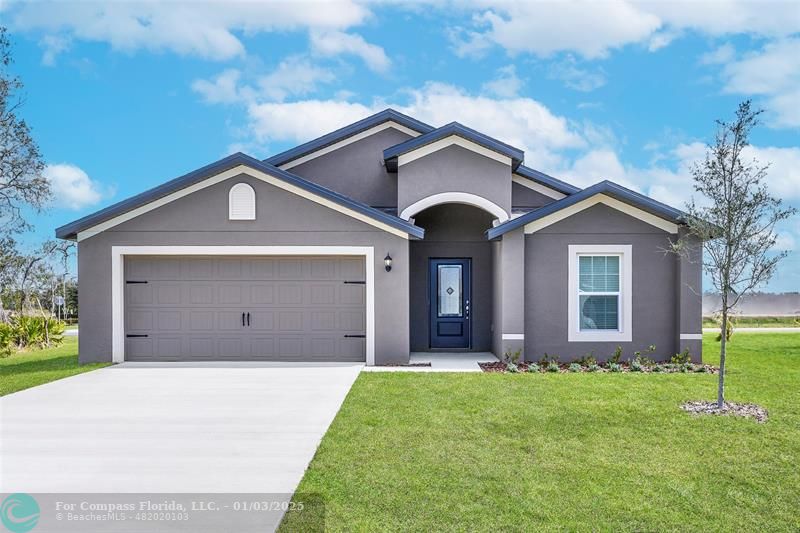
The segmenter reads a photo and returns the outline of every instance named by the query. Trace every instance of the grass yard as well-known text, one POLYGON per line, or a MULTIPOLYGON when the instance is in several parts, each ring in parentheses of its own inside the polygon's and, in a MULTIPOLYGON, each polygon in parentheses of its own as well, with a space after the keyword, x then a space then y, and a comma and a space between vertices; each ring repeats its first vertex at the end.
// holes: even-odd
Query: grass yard
MULTIPOLYGON (((534 530, 601 531, 798 531, 800 522, 800 334, 736 334, 730 346, 728 400, 759 403, 770 410, 767 424, 730 417, 693 417, 678 409, 684 400, 715 398, 716 376, 701 374, 468 374, 362 373, 322 442, 297 492, 320 495, 325 504, 325 525, 330 531, 530 531, 534 530)), ((708 334, 704 337, 706 360, 713 363, 717 345, 708 334)), ((281 530, 297 531, 299 515, 289 513, 281 530)))
POLYGON ((78 337, 65 337, 62 345, 57 347, 39 350, 32 350, 15 354, 6 358, 0 358, 0 396, 66 377, 93 370, 109 364, 105 363, 78 365, 78 337))

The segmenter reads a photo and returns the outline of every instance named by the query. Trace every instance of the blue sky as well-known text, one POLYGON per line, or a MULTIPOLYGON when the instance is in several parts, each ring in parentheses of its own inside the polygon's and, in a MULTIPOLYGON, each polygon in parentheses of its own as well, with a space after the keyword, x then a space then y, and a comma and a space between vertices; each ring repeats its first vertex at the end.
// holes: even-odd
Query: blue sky
MULTIPOLYGON (((730 117, 740 99, 751 97, 765 110, 765 124, 753 135, 751 155, 772 164, 768 183, 775 194, 800 207, 800 9, 796 2, 758 2, 734 0, 665 3, 621 1, 593 2, 363 2, 344 0, 336 2, 235 3, 191 2, 57 3, 0 1, 0 20, 11 28, 16 60, 14 70, 25 82, 25 115, 44 154, 58 200, 47 213, 34 216, 35 231, 24 238, 31 243, 51 235, 57 226, 239 150, 262 158, 390 106, 437 126, 455 120, 525 149, 527 164, 583 187, 608 178, 680 207, 691 193, 688 169, 712 137, 715 119, 730 117)), ((780 226, 780 246, 793 252, 768 289, 779 291, 800 290, 800 218, 780 226)))

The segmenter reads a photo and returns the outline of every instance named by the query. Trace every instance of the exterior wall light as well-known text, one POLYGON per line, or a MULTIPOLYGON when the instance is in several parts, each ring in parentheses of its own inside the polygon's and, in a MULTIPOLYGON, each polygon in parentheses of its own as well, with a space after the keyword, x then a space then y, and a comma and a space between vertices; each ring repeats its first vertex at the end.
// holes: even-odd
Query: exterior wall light
POLYGON ((384 263, 386 272, 390 272, 392 268, 392 257, 387 253, 386 257, 384 259, 384 263))

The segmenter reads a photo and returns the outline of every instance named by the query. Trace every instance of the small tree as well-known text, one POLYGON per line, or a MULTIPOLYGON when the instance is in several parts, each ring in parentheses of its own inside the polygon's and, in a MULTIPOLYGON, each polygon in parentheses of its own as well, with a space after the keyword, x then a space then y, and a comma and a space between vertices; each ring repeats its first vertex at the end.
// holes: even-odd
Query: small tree
POLYGON ((761 110, 752 110, 751 101, 747 100, 739 105, 733 122, 719 121, 714 143, 708 146, 704 161, 695 165, 692 170, 695 191, 703 197, 699 204, 692 200, 687 204, 687 234, 672 245, 672 251, 687 256, 698 238, 703 242, 703 268, 710 277, 714 287, 721 295, 720 365, 717 404, 721 410, 724 406, 724 386, 728 323, 731 314, 743 296, 767 282, 773 275, 780 261, 788 252, 774 251, 777 237, 775 231, 776 223, 791 216, 796 212, 795 208, 782 206, 781 200, 769 194, 765 181, 769 165, 761 165, 757 160, 745 161, 742 152, 748 145, 749 134, 758 123, 761 110))

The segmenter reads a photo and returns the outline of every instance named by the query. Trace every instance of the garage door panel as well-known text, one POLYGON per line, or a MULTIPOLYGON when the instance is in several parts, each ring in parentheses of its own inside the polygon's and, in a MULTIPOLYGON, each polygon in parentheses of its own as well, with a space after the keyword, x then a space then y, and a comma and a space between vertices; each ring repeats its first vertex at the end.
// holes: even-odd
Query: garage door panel
POLYGON ((137 257, 125 258, 125 280, 137 283, 127 283, 125 289, 125 333, 147 336, 126 338, 126 359, 148 361, 198 360, 365 361, 365 341, 363 337, 349 338, 344 335, 364 336, 366 326, 365 311, 364 259, 353 257, 137 257))

